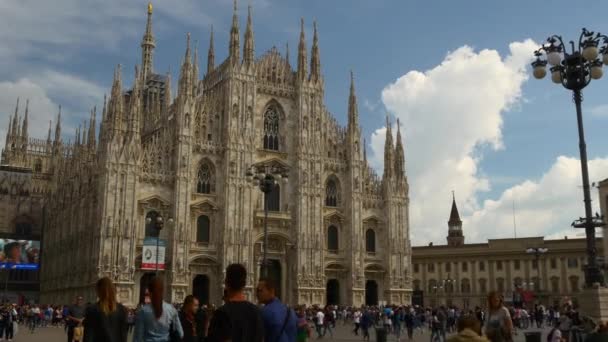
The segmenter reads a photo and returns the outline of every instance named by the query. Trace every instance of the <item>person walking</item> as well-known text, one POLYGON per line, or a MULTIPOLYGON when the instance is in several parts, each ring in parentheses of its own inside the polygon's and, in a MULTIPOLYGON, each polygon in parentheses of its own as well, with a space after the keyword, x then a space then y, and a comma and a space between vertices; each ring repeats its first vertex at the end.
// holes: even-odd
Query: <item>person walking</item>
POLYGON ((370 339, 369 330, 370 328, 373 324, 373 319, 370 312, 369 313, 369 309, 365 309, 363 314, 361 318, 360 327, 362 331, 364 341, 369 341, 370 339))
MULTIPOLYGON (((197 315, 199 311, 199 302, 197 298, 192 295, 188 295, 185 299, 183 305, 182 310, 180 310, 179 315, 180 321, 184 332, 184 336, 181 342, 199 342, 203 341, 204 337, 203 325, 197 322, 197 315)), ((202 316, 198 316, 199 319, 202 316)))
POLYGON ((488 296, 488 314, 486 315, 485 334, 492 342, 507 342, 512 341, 513 325, 509 311, 503 304, 502 296, 496 291, 491 291, 488 296))
POLYGON ((360 335, 359 334, 360 322, 362 314, 361 313, 358 308, 356 310, 353 315, 354 329, 353 331, 356 336, 360 335))
POLYGON ((176 309, 170 304, 163 300, 164 288, 163 281, 158 277, 154 277, 148 285, 148 289, 150 294, 150 303, 141 307, 136 317, 135 329, 133 338, 133 342, 166 342, 184 338, 184 333, 176 309))
POLYGON ((299 307, 297 314, 297 329, 296 342, 306 342, 311 336, 311 329, 306 318, 306 313, 304 307, 299 307))
POLYGON ((82 324, 84 319, 85 312, 85 308, 83 304, 83 296, 77 296, 74 304, 67 309, 67 313, 65 317, 66 321, 67 331, 67 341, 70 342, 78 341, 81 339, 83 332, 82 324))
POLYGON ((218 308, 212 315, 207 338, 207 342, 262 342, 264 338, 264 326, 261 313, 257 306, 246 300, 244 292, 244 288, 247 282, 247 270, 242 264, 231 264, 226 269, 226 274, 224 283, 226 291, 225 296, 225 304, 218 308))
POLYGON ((276 296, 276 285, 270 278, 263 278, 259 280, 256 292, 258 301, 264 305, 262 312, 262 316, 264 323, 265 340, 273 342, 292 342, 295 340, 297 331, 297 319, 294 312, 280 301, 276 296))
POLYGON ((116 302, 116 290, 114 284, 107 276, 98 280, 96 286, 96 291, 98 300, 95 304, 88 307, 85 312, 84 327, 84 342, 126 342, 128 333, 127 310, 122 304, 116 302))
POLYGON ((324 325, 325 315, 321 309, 319 308, 315 316, 315 326, 317 333, 317 337, 318 339, 323 337, 324 335, 323 327, 324 325))

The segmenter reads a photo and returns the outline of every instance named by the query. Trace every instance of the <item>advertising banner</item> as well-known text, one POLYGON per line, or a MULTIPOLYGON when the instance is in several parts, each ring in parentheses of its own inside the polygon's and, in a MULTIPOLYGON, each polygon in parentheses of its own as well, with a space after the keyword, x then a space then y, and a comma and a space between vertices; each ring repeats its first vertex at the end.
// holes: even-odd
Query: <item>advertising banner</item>
POLYGON ((40 241, 28 240, 0 239, 0 269, 26 269, 35 270, 39 269, 40 257, 40 241))
MULTIPOLYGON (((157 238, 146 238, 143 245, 142 252, 142 257, 141 270, 156 270, 157 254, 157 238)), ((165 254, 166 242, 162 239, 158 241, 158 270, 164 270, 165 266, 165 254)))

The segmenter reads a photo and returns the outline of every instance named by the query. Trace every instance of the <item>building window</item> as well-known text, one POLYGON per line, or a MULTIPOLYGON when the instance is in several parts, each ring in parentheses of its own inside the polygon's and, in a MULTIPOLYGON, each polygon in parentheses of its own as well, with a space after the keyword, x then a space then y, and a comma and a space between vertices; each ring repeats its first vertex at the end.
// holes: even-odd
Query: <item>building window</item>
POLYGON ((373 229, 368 229, 366 232, 366 252, 371 253, 375 253, 376 251, 375 237, 375 233, 373 229))
POLYGON ((270 106, 266 111, 264 115, 264 142, 263 140, 264 149, 278 151, 279 149, 279 115, 277 110, 275 106, 270 106))
POLYGON ((567 264, 568 268, 577 268, 578 266, 578 260, 575 258, 568 258, 567 260, 567 264))
POLYGON ((214 189, 214 175, 212 166, 206 161, 200 164, 197 176, 197 193, 208 194, 212 193, 214 189))
POLYGON ((333 225, 332 225, 328 227, 327 242, 328 250, 331 251, 337 252, 339 248, 338 239, 338 228, 333 225))
POLYGON ((265 207, 270 211, 280 211, 280 186, 279 184, 275 184, 270 192, 266 193, 265 196, 265 207))
POLYGON ((420 280, 415 280, 413 281, 414 291, 420 291, 420 282, 421 284, 420 280))
POLYGON ((415 264, 413 265, 414 271, 414 273, 419 273, 419 264, 415 264))
POLYGON ((514 285, 516 289, 519 288, 521 288, 523 286, 523 282, 522 278, 521 278, 518 277, 514 279, 514 285))
POLYGON ((504 278, 497 278, 496 280, 497 290, 498 292, 503 293, 505 290, 504 278))
POLYGON ((540 281, 538 277, 533 277, 532 280, 533 286, 532 286, 535 292, 540 292, 540 281))
POLYGON ((471 291, 471 287, 469 279, 465 279, 467 278, 463 279, 462 278, 461 285, 461 293, 470 293, 471 291))
POLYGON ((538 267, 538 260, 534 259, 533 261, 532 259, 532 269, 536 270, 538 267))
POLYGON ((550 265, 551 269, 556 269, 557 267, 557 262, 555 258, 551 258, 550 261, 550 265))
POLYGON ((31 235, 32 231, 32 224, 25 222, 21 222, 23 223, 17 223, 15 227, 15 234, 19 236, 27 236, 31 235))
POLYGON ((479 279, 479 291, 484 294, 487 292, 487 283, 486 279, 479 279))
POLYGON ((431 273, 433 273, 435 270, 434 263, 430 263, 428 264, 427 265, 427 271, 431 273))
POLYGON ((479 261, 479 271, 485 271, 485 262, 483 261, 479 261))
POLYGON ((552 277, 551 280, 551 291, 554 293, 558 293, 560 292, 559 283, 559 278, 557 277, 552 277))
POLYGON ((496 261, 496 267, 498 271, 502 271, 503 267, 503 265, 502 261, 496 261))
POLYGON ((202 215, 197 218, 197 237, 196 241, 199 243, 207 243, 207 245, 210 241, 210 221, 209 217, 205 215, 202 215))
POLYGON ((578 292, 579 290, 579 278, 576 276, 571 276, 569 278, 571 290, 573 292, 578 292))
POLYGON ((462 264, 462 271, 464 272, 468 272, 468 262, 466 261, 465 260, 462 264))
POLYGON ((430 279, 428 285, 429 289, 429 293, 436 293, 438 288, 436 280, 432 279, 430 279))
POLYGON ((338 205, 339 192, 336 180, 331 178, 327 181, 326 186, 326 194, 325 205, 329 207, 337 207, 338 205))
POLYGON ((450 263, 449 261, 445 263, 445 272, 451 272, 451 261, 450 263))
POLYGON ((516 270, 520 270, 521 265, 520 260, 514 260, 514 269, 516 270))
POLYGON ((155 238, 159 237, 159 231, 156 227, 156 219, 159 215, 160 214, 156 211, 151 211, 146 214, 145 227, 145 237, 151 237, 155 238), (148 219, 152 220, 148 223, 148 219))
POLYGON ((34 172, 38 173, 42 172, 42 160, 37 158, 34 164, 34 172))
POLYGON ((454 291, 454 281, 452 280, 447 280, 445 283, 445 287, 446 293, 453 293, 454 291))

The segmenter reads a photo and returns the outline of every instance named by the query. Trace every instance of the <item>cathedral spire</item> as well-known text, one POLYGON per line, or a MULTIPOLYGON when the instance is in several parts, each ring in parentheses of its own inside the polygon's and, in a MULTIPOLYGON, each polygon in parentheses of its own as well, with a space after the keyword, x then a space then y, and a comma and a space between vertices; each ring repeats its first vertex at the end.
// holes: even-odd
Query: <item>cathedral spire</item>
POLYGON ((5 145, 5 149, 9 147, 11 143, 12 135, 12 118, 9 114, 9 123, 7 132, 6 136, 5 145))
POLYGON ((140 126, 141 97, 141 77, 138 66, 135 66, 134 86, 131 94, 129 106, 129 120, 128 129, 130 139, 138 140, 140 136, 140 126))
POLYGON ((172 101, 171 84, 171 73, 167 71, 164 87, 164 96, 163 101, 164 107, 164 111, 168 114, 168 110, 170 106, 172 101))
POLYGON ((354 81, 354 75, 352 69, 350 72, 350 89, 349 93, 348 112, 348 125, 350 129, 359 130, 359 119, 357 99, 356 97, 354 81))
POLYGON ((55 138, 54 142, 57 144, 61 143, 61 105, 59 105, 58 109, 58 113, 55 131, 55 138))
POLYGON ((384 178, 387 179, 392 177, 392 173, 394 166, 393 153, 394 149, 393 142, 391 125, 390 120, 387 114, 386 121, 386 132, 384 152, 384 178))
POLYGON ((152 30, 152 16, 153 8, 151 3, 148 3, 147 17, 147 21, 146 28, 141 44, 142 52, 142 74, 144 81, 153 71, 153 51, 155 47, 155 41, 152 30))
POLYGON ((230 33, 229 54, 230 60, 231 58, 232 63, 238 63, 240 60, 239 51, 240 47, 239 36, 240 35, 239 31, 237 11, 237 0, 234 0, 234 9, 231 29, 230 33))
POLYGON ((397 131, 396 136, 395 159, 395 170, 396 176, 401 178, 405 176, 405 169, 404 150, 402 142, 402 139, 400 131, 400 122, 397 118, 397 131))
POLYGON ((366 140, 364 137, 363 146, 363 158, 365 167, 367 167, 367 157, 366 140))
POLYGON ((247 25, 245 35, 245 39, 244 46, 243 50, 244 58, 243 62, 246 64, 251 65, 254 59, 254 38, 252 26, 252 22, 251 5, 248 5, 248 12, 247 25))
POLYGON ((190 49, 190 32, 187 35, 187 44, 185 56, 180 71, 178 86, 178 96, 184 96, 188 97, 192 95, 193 84, 192 77, 192 67, 190 49))
MULTIPOLYGON (((119 64, 116 68, 114 74, 114 78, 107 110, 107 118, 110 124, 109 128, 111 132, 122 131, 123 129, 123 117, 124 113, 123 96, 121 73, 121 65, 119 64)), ((112 132, 112 136, 114 135, 112 132)))
POLYGON ((316 19, 313 23, 314 30, 312 50, 311 51, 311 70, 310 79, 316 82, 321 78, 320 65, 320 55, 318 43, 318 37, 316 19))
POLYGON ((14 140, 17 137, 18 133, 18 128, 17 130, 18 124, 18 114, 20 98, 18 96, 17 100, 14 114, 12 126, 11 134, 13 137, 14 140))
POLYGON ((89 129, 88 134, 88 145, 90 148, 94 148, 96 144, 96 107, 95 105, 93 109, 91 112, 89 129))
POLYGON ((290 59, 289 48, 289 44, 287 41, 286 43, 285 58, 288 66, 289 64, 290 66, 290 59))
POLYGON ((451 227, 452 226, 462 225, 462 222, 460 218, 457 206, 455 200, 455 194, 452 190, 453 200, 451 208, 450 215, 448 223, 451 227))
POLYGON ((26 99, 25 115, 24 116, 23 123, 21 127, 21 137, 25 145, 28 141, 28 127, 29 103, 29 99, 26 99))
POLYGON ((49 120, 49 126, 47 138, 47 144, 50 144, 52 140, 51 141, 52 129, 52 120, 49 120))
POLYGON ((301 82, 306 78, 307 74, 306 66, 307 62, 307 58, 306 45, 304 29, 304 20, 305 19, 301 18, 301 28, 299 44, 298 49, 298 67, 297 72, 298 78, 301 82))
POLYGON ((192 71, 193 87, 193 94, 197 95, 197 87, 199 79, 199 68, 198 47, 198 41, 195 41, 194 46, 193 67, 192 71))
POLYGON ((215 52, 214 51, 214 35, 213 26, 211 26, 210 39, 208 54, 207 73, 208 74, 210 74, 214 69, 215 52))

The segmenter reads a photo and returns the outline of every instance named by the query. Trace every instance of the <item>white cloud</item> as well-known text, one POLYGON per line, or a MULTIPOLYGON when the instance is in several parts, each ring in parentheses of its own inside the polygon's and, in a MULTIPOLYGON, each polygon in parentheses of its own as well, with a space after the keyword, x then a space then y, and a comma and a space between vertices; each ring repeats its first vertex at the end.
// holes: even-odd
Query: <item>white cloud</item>
POLYGON ((16 99, 20 97, 19 115, 23 118, 26 100, 29 99, 29 137, 43 139, 47 137, 49 119, 55 121, 59 104, 63 104, 62 117, 62 132, 70 138, 74 128, 84 120, 89 118, 88 111, 93 105, 101 105, 105 89, 89 81, 72 75, 50 70, 46 70, 38 74, 26 76, 17 80, 0 82, 0 148, 4 147, 6 131, 8 127, 8 118, 14 114, 16 99))
POLYGON ((602 118, 608 118, 608 104, 603 104, 605 105, 599 105, 592 108, 590 110, 591 115, 595 117, 602 118))
MULTIPOLYGON (((576 230, 570 227, 573 220, 584 216, 583 194, 580 161, 576 158, 559 156, 549 170, 536 181, 526 180, 504 191, 498 200, 486 200, 481 207, 463 218, 465 233, 471 240, 480 241, 489 238, 513 236, 513 203, 515 203, 515 215, 517 230, 517 236, 547 236, 551 238, 578 237, 585 230, 576 230)), ((592 181, 604 179, 608 173, 608 157, 589 160, 589 176, 592 181)), ((597 200, 597 192, 592 191, 593 211, 599 213, 599 206, 597 200)))
MULTIPOLYGON (((455 190, 462 212, 471 212, 480 208, 476 197, 477 193, 489 190, 490 182, 478 172, 479 154, 477 147, 486 145, 495 150, 503 148, 502 135, 503 113, 521 100, 521 88, 527 77, 525 69, 537 44, 530 40, 509 44, 509 55, 502 59, 497 51, 485 49, 477 52, 470 47, 464 46, 448 54, 440 65, 424 72, 414 71, 409 72, 384 88, 382 92, 382 101, 389 111, 401 120, 407 158, 407 170, 410 183, 412 239, 414 243, 445 242, 451 190, 455 190)), ((375 167, 381 170, 385 130, 379 129, 372 134, 370 144, 374 155, 369 159, 375 167)))

